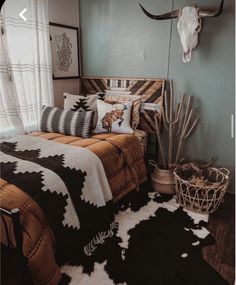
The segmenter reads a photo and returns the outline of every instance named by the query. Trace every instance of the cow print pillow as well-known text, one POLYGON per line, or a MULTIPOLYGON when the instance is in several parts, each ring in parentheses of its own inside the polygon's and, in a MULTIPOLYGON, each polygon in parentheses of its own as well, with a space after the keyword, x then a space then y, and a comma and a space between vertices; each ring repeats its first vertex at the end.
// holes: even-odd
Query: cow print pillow
POLYGON ((93 133, 104 133, 108 132, 117 133, 128 133, 133 134, 134 130, 131 128, 130 123, 131 111, 132 107, 132 103, 131 101, 122 103, 111 104, 104 102, 101 100, 97 100, 98 119, 97 123, 96 128, 93 133))

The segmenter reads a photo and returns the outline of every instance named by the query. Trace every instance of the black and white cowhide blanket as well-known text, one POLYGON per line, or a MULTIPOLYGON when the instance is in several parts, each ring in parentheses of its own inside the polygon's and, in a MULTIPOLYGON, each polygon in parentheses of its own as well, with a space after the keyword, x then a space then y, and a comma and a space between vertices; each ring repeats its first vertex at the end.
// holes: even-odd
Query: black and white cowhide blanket
POLYGON ((96 250, 92 258, 86 258, 78 260, 78 262, 67 264, 61 267, 63 275, 60 285, 154 285, 224 285, 228 283, 212 268, 204 261, 201 255, 201 250, 204 246, 212 244, 214 241, 206 228, 208 219, 207 215, 196 214, 185 210, 177 204, 175 198, 169 197, 163 197, 156 193, 144 193, 141 192, 133 194, 120 204, 114 220, 118 223, 118 229, 115 236, 96 250))
POLYGON ((112 221, 114 217, 114 211, 112 211, 112 195, 103 166, 99 158, 93 153, 87 149, 80 147, 63 144, 31 136, 20 136, 7 140, 1 141, 0 145, 1 149, 1 178, 15 185, 28 194, 36 201, 45 214, 54 233, 56 241, 56 259, 59 264, 68 260, 74 257, 79 258, 80 254, 91 255, 100 244, 104 242, 107 237, 111 236, 116 225, 112 221))

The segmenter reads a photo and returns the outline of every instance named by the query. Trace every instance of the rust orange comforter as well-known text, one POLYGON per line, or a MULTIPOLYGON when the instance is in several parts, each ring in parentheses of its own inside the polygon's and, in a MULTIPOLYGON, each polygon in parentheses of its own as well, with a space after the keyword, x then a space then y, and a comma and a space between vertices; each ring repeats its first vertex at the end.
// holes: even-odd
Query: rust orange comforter
MULTIPOLYGON (((146 170, 142 152, 138 140, 134 135, 122 134, 101 134, 95 135, 88 139, 84 139, 77 137, 64 135, 56 133, 50 133, 36 132, 31 135, 58 142, 87 148, 96 154, 102 162, 106 173, 113 196, 114 203, 131 191, 138 189, 139 185, 146 180, 146 170)), ((57 285, 60 279, 60 271, 54 256, 55 242, 53 234, 42 211, 36 203, 25 193, 17 187, 1 179, 0 191, 1 201, 1 207, 10 210, 14 208, 19 208, 20 212, 23 235, 23 250, 28 259, 30 269, 32 273, 35 284, 46 285, 57 285)), ((14 244, 13 233, 11 229, 12 239, 12 247, 14 244)), ((4 235, 1 235, 1 242, 4 242, 4 235)))
POLYGON ((124 196, 129 192, 137 188, 146 178, 146 170, 141 149, 137 139, 134 135, 124 134, 97 134, 88 139, 83 139, 79 137, 69 136, 56 133, 52 133, 34 132, 32 135, 62 143, 76 146, 85 147, 92 151, 99 157, 103 164, 115 202, 124 196))

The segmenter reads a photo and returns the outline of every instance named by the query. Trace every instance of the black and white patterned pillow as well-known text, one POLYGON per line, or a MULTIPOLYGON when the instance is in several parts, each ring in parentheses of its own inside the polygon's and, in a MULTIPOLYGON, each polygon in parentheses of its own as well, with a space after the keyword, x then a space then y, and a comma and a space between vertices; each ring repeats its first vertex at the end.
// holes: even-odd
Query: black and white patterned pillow
POLYGON ((104 100, 105 98, 105 93, 101 93, 86 95, 88 96, 78 95, 74 95, 64 92, 64 109, 67 110, 77 111, 84 110, 85 112, 90 111, 94 111, 93 127, 95 128, 96 126, 98 117, 97 116, 97 99, 104 100))
POLYGON ((41 131, 46 132, 53 132, 60 133, 68 135, 79 136, 85 138, 89 138, 91 135, 91 131, 93 119, 94 111, 76 111, 76 112, 69 110, 64 110, 60 108, 44 106, 42 111, 40 127, 41 131))

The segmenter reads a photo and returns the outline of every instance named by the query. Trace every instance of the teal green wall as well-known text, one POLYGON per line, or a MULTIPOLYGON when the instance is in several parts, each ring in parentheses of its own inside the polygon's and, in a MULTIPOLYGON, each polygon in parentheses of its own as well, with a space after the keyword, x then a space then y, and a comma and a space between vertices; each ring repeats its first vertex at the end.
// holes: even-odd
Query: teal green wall
MULTIPOLYGON (((235 62, 234 55, 235 31, 234 0, 225 0, 224 12, 219 18, 203 18, 203 25, 197 49, 193 51, 191 62, 186 64, 182 62, 180 41, 176 25, 178 20, 153 21, 145 16, 140 9, 137 0, 80 0, 80 16, 82 36, 82 47, 83 75, 94 76, 151 77, 173 78, 177 95, 183 91, 195 96, 195 105, 202 120, 194 134, 188 142, 186 155, 194 159, 209 159, 216 156, 216 164, 230 169, 232 173, 231 191, 233 191, 234 179, 234 141, 230 136, 230 125, 231 113, 234 113, 234 102, 235 62)), ((147 10, 157 14, 186 6, 193 3, 188 0, 140 0, 147 10)), ((215 8, 220 1, 212 0, 197 0, 198 5, 207 8, 215 8)))

